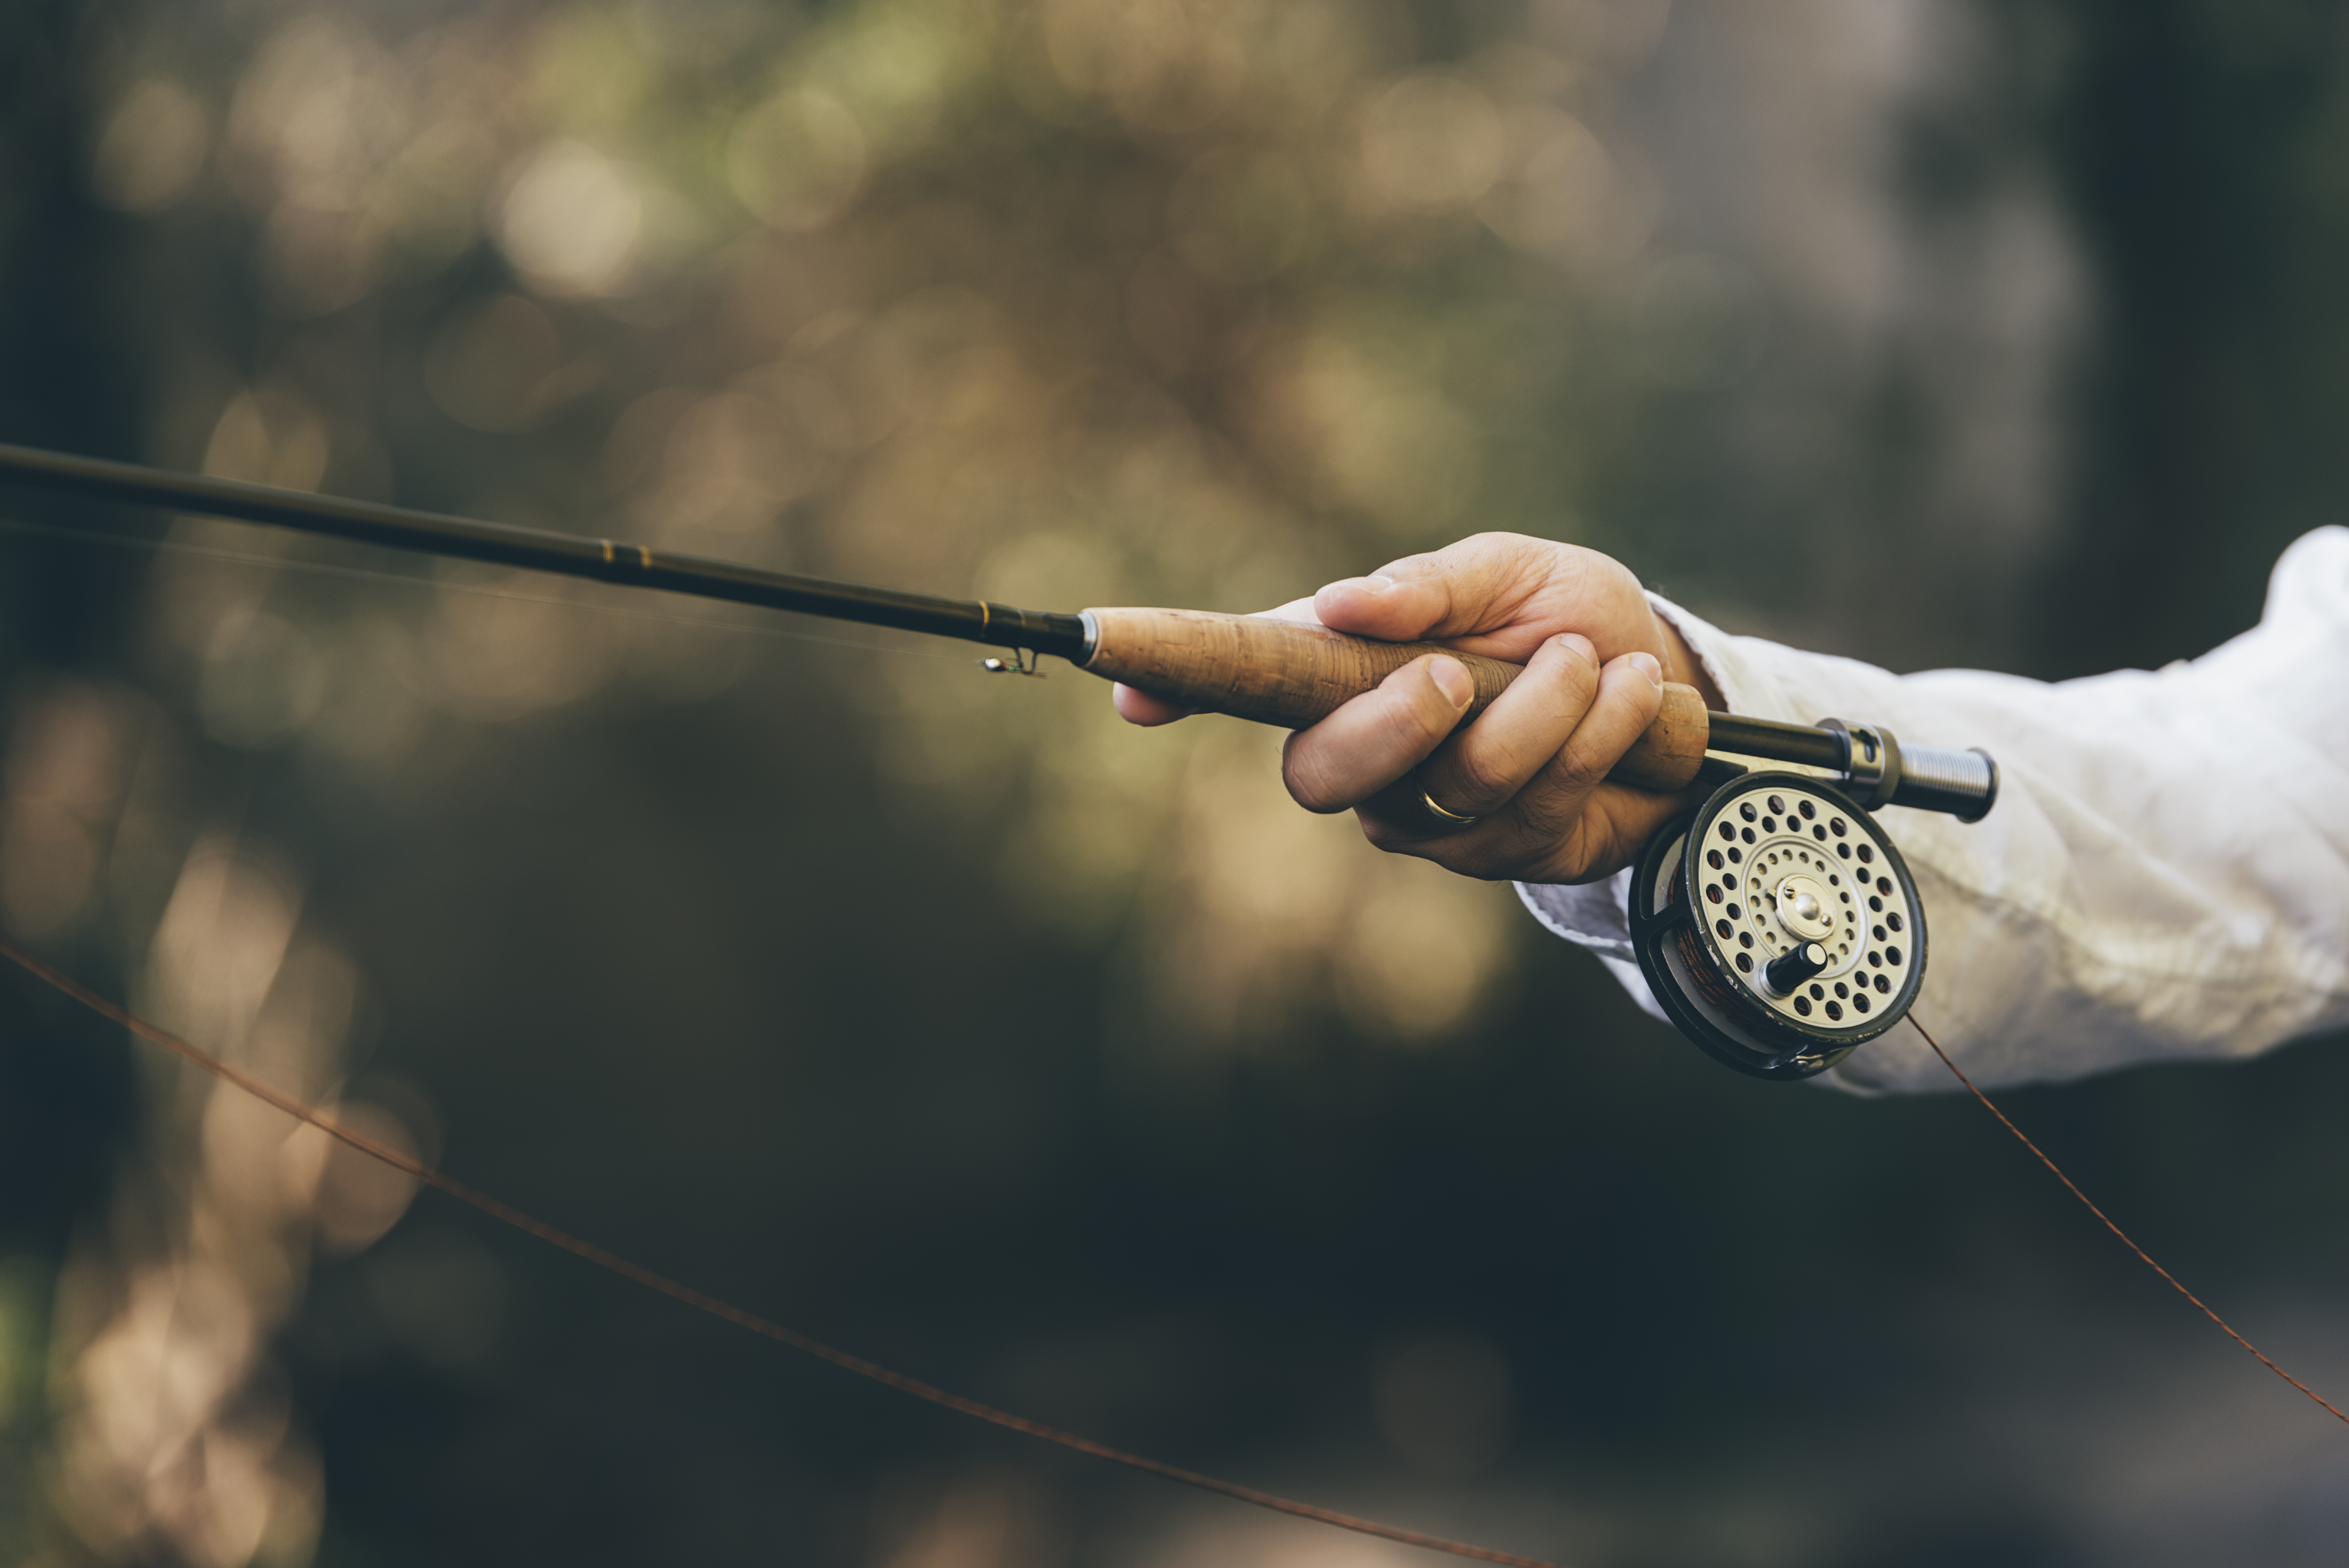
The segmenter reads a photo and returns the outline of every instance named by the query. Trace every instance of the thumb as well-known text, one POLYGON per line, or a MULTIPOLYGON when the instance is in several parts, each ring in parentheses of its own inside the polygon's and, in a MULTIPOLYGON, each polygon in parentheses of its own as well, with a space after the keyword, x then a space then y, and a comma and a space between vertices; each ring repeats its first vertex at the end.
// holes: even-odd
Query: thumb
POLYGON ((1441 579, 1400 575, 1395 566, 1375 574, 1340 580, 1322 587, 1312 600, 1313 611, 1321 623, 1334 629, 1388 641, 1411 641, 1420 638, 1446 615, 1451 597, 1441 579))
POLYGON ((1487 532, 1461 540, 1442 549, 1399 559, 1370 576, 1346 579, 1322 588, 1314 606, 1325 624, 1340 630, 1388 640, 1465 637, 1508 628, 1575 553, 1571 547, 1519 534, 1487 532))

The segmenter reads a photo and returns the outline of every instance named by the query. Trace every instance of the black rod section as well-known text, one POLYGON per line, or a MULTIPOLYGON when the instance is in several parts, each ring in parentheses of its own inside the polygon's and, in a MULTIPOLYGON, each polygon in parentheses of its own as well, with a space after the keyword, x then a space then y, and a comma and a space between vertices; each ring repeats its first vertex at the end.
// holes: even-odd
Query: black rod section
POLYGON ((1826 729, 1709 711, 1707 749, 1829 769, 1840 773, 1849 767, 1843 736, 1826 729))
POLYGON ((0 443, 0 479, 54 490, 269 524, 381 546, 519 567, 589 580, 642 587, 1049 654, 1081 664, 1089 653, 1083 620, 1079 615, 1031 612, 981 601, 962 601, 775 572, 709 558, 654 552, 641 546, 92 459, 0 443))

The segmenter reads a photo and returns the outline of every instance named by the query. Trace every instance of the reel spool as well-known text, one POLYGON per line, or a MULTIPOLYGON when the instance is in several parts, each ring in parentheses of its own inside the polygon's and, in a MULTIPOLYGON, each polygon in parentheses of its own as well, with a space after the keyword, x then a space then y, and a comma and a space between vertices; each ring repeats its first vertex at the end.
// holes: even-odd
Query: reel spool
POLYGON ((1630 931, 1640 967, 1662 1008, 1681 1031, 1714 1058, 1744 1074, 1775 1080, 1800 1079, 1825 1071, 1900 1020, 1917 995, 1927 959, 1927 933, 1921 901, 1903 858, 1871 813, 1830 782, 1791 771, 1744 772, 1721 787, 1692 817, 1660 830, 1638 862, 1630 891, 1630 931))

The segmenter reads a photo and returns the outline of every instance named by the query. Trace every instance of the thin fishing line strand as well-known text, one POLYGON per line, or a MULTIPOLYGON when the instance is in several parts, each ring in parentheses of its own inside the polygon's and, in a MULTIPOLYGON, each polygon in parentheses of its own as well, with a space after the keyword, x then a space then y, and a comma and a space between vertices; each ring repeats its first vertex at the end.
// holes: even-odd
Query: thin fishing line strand
POLYGON ((1268 1510, 1402 1544, 1510 1568, 1561 1568, 1557 1564, 1414 1532, 1305 1503, 1113 1448, 941 1389, 785 1327, 636 1264, 441 1173, 398 1150, 343 1126, 305 1102, 283 1093, 100 996, 40 959, 0 938, 0 954, 62 994, 210 1075, 426 1185, 568 1253, 713 1316, 918 1398, 1071 1450, 1268 1510))
POLYGON ((736 621, 666 614, 584 600, 523 593, 412 574, 262 555, 169 540, 150 540, 11 519, 0 519, 0 531, 76 542, 160 552, 254 567, 428 589, 441 589, 482 597, 547 605, 681 626, 809 643, 864 652, 882 652, 960 662, 964 655, 889 643, 854 641, 736 621))
POLYGON ((2349 1424, 2349 1416, 2289 1373, 2254 1346, 2147 1253, 2075 1185, 2068 1176, 1983 1093, 1937 1043, 1911 1012, 1908 1019, 1957 1079, 2127 1247, 2240 1346, 2276 1375, 2344 1424, 2349 1424))

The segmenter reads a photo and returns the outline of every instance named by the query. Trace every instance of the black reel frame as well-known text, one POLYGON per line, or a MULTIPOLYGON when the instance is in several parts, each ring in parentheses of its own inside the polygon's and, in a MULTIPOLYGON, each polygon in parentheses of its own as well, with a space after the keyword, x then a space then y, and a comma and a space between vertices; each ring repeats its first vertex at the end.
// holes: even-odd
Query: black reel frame
POLYGON ((1799 1080, 1829 1069, 1905 1017, 1920 988, 1928 956, 1922 903, 1905 860, 1870 812, 1833 784, 1805 773, 1743 772, 1722 785, 1695 813, 1658 830, 1636 864, 1630 896, 1630 929, 1640 966, 1659 1003, 1679 1030, 1715 1059, 1741 1073, 1775 1081, 1799 1080), (1841 967, 1820 975, 1821 985, 1763 995, 1764 969, 1738 966, 1770 955, 1766 946, 1737 948, 1713 927, 1723 910, 1707 911, 1707 893, 1716 904, 1738 897, 1737 869, 1706 865, 1709 854, 1741 861, 1757 840, 1752 798, 1791 799, 1785 830, 1760 844, 1764 854, 1777 845, 1781 881, 1793 872, 1792 856, 1814 851, 1818 873, 1850 913, 1830 906, 1850 955, 1841 967), (1820 997, 1839 973, 1867 983, 1882 975, 1888 990, 1847 1005, 1865 1013, 1841 1024, 1846 1004, 1817 1006, 1838 1016, 1836 1023, 1810 1023, 1813 1003, 1793 999, 1803 991, 1820 997), (1859 901, 1870 900, 1878 878, 1890 884, 1899 942, 1886 944, 1881 923, 1873 946, 1866 934, 1873 919, 1859 901), (1805 1016, 1790 1016, 1773 998, 1801 1008, 1805 1016))

